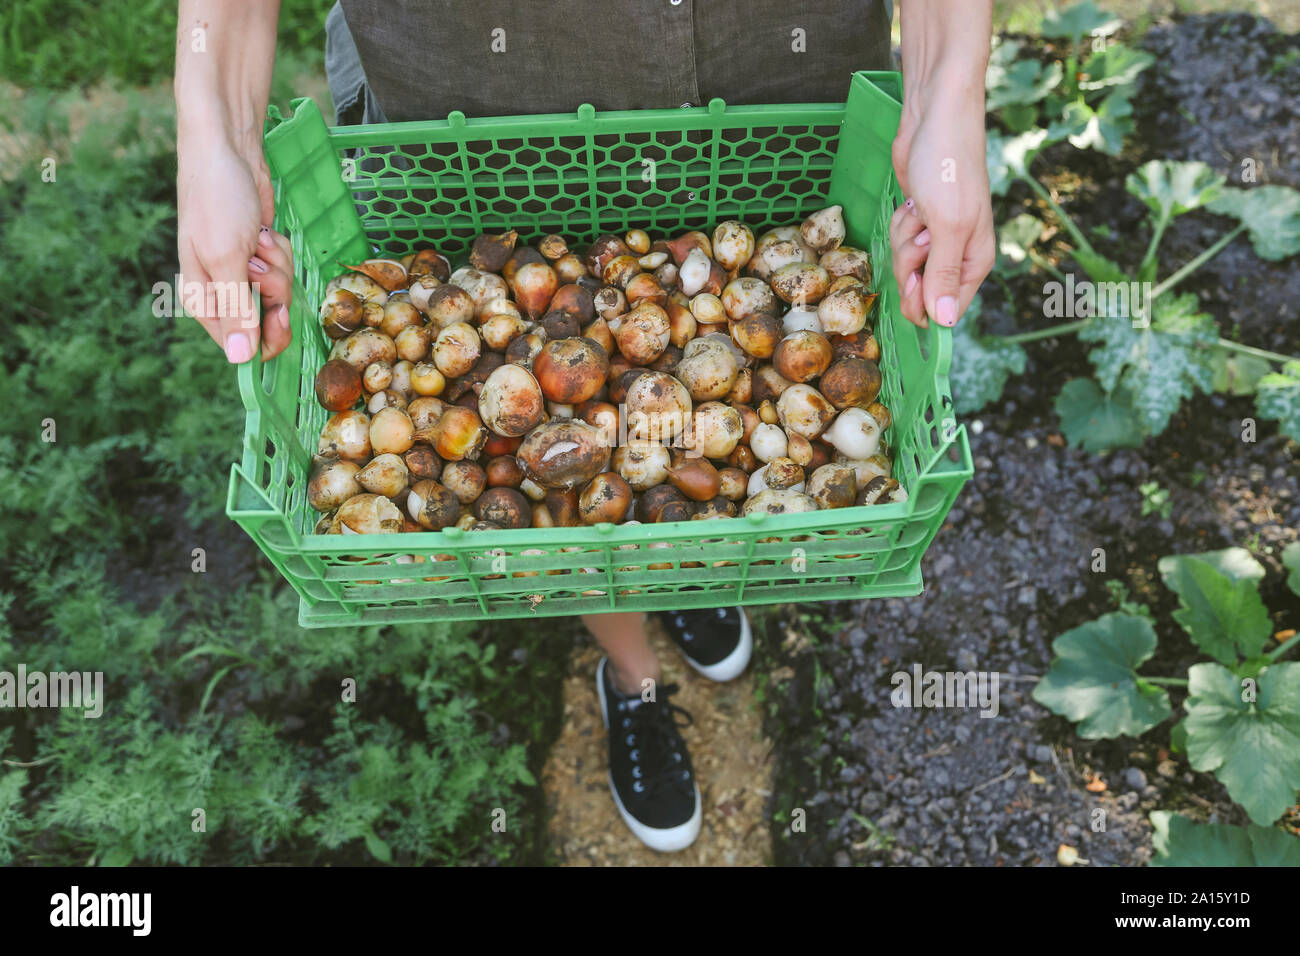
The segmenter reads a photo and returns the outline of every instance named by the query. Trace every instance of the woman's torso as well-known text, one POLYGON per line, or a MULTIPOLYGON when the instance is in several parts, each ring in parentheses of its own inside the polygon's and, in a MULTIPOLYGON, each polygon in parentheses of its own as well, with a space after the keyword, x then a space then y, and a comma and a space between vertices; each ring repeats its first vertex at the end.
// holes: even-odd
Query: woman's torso
POLYGON ((491 0, 339 0, 357 54, 353 55, 339 39, 342 18, 331 14, 329 69, 335 102, 347 107, 362 92, 354 87, 362 74, 371 97, 366 119, 396 121, 443 118, 454 109, 476 116, 570 112, 586 101, 601 110, 700 106, 717 96, 732 104, 775 102, 831 102, 844 100, 853 70, 890 68, 890 42, 885 0, 807 0, 798 4, 768 0, 491 0))

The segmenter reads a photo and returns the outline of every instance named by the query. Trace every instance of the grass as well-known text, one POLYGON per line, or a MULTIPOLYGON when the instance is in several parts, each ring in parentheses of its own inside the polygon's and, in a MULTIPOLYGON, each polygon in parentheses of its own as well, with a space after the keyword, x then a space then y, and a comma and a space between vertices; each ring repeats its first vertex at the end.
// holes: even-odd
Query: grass
POLYGON ((106 707, 100 720, 49 708, 0 710, 0 864, 542 862, 544 810, 534 774, 559 723, 560 665, 568 646, 549 629, 483 631, 466 624, 303 631, 296 627, 297 597, 222 513, 227 470, 238 450, 244 419, 232 372, 195 322, 154 318, 151 287, 176 273, 172 111, 164 90, 114 92, 103 85, 89 104, 83 91, 28 91, 0 104, 10 128, 0 206, 0 294, 12 319, 0 344, 0 549, 0 667, 103 672, 106 707), (195 546, 206 551, 207 572, 190 569, 195 546), (504 834, 490 828, 497 809, 511 822, 504 834), (355 701, 340 695, 344 678, 356 681, 355 701), (55 159, 53 180, 40 176, 45 159, 55 159))
MULTIPOLYGON (((177 3, 173 0, 8 0, 0 9, 0 58, 4 79, 21 87, 73 88, 89 86, 109 79, 130 86, 148 85, 170 77, 174 56, 177 3)), ((281 51, 313 56, 318 64, 323 62, 325 13, 328 5, 308 0, 282 0, 278 36, 281 51)))

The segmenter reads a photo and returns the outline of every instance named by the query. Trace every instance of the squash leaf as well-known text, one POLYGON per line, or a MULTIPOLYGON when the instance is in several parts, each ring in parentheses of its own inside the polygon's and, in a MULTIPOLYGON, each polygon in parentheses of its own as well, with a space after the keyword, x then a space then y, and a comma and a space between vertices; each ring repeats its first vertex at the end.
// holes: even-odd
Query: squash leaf
POLYGON ((1288 545, 1282 552, 1281 561, 1288 571, 1287 585, 1295 593, 1300 595, 1300 540, 1288 545))
POLYGON ((1153 830, 1152 841, 1156 854, 1149 864, 1154 867, 1231 867, 1300 866, 1300 840, 1275 827, 1253 825, 1242 827, 1214 824, 1196 824, 1181 815, 1165 811, 1153 811, 1149 817, 1153 830))
POLYGON ((1172 615, 1200 649, 1228 667, 1235 667, 1240 657, 1256 657, 1263 651, 1272 629, 1268 612, 1259 594, 1258 584, 1266 571, 1244 548, 1230 548, 1222 551, 1162 557, 1157 564, 1165 585, 1179 596, 1180 606, 1172 615))
POLYGON ((1116 91, 1106 96, 1095 109, 1082 101, 1072 101, 1065 106, 1059 119, 1052 123, 1048 131, 1048 140, 1055 141, 1066 138, 1078 149, 1094 149, 1112 156, 1120 155, 1123 145, 1123 139, 1134 130, 1133 108, 1126 92, 1116 91))
POLYGON ((1198 302, 1194 294, 1157 297, 1150 322, 1146 327, 1123 313, 1138 313, 1131 301, 1131 291, 1118 284, 1102 284, 1097 286, 1098 317, 1080 330, 1079 338, 1096 344, 1089 354, 1100 384, 1109 394, 1121 387, 1130 394, 1133 412, 1141 426, 1150 434, 1161 433, 1184 399, 1190 398, 1198 391, 1212 391, 1214 379, 1213 355, 1209 347, 1217 342, 1217 328, 1211 316, 1197 311, 1198 302), (1102 314, 1103 293, 1111 316, 1102 314))
POLYGON ((1060 64, 1055 62, 1044 64, 1032 59, 1020 59, 1001 64, 991 57, 986 78, 986 110, 993 111, 1011 105, 1027 105, 1037 103, 1061 83, 1063 70, 1060 64))
POLYGON ((980 298, 976 295, 967 311, 965 317, 953 330, 952 360, 949 375, 956 414, 967 414, 977 411, 1001 396, 1009 375, 1024 373, 1027 355, 1021 345, 1013 343, 1005 343, 995 337, 979 336, 977 325, 981 303, 980 298))
POLYGON ((1121 447, 1135 447, 1141 444, 1144 437, 1140 422, 1130 406, 1125 402, 1123 393, 1105 394, 1090 378, 1076 378, 1066 383, 1055 403, 1055 409, 1061 420, 1062 431, 1069 441, 1089 452, 1098 453, 1121 447))
POLYGON ((1246 189, 1227 187, 1221 195, 1206 206, 1210 211, 1235 218, 1245 224, 1255 252, 1262 258, 1272 261, 1277 261, 1300 253, 1300 190, 1278 185, 1261 185, 1246 189))
POLYGON ((1281 372, 1264 375, 1258 380, 1256 392, 1256 408, 1260 416, 1278 421, 1280 431, 1291 439, 1300 441, 1300 361, 1291 361, 1284 365, 1281 372))
POLYGON ((1126 189, 1150 208, 1155 214, 1157 229, 1162 229, 1172 218, 1206 205, 1220 197, 1225 188, 1225 179, 1205 163, 1161 160, 1152 160, 1130 173, 1126 180, 1126 189))
POLYGON ((1187 748, 1190 765, 1198 771, 1212 771, 1255 824, 1269 825, 1296 803, 1296 793, 1300 786, 1300 663, 1286 662, 1267 667, 1254 680, 1254 700, 1246 699, 1245 680, 1217 663, 1200 663, 1189 668, 1189 696, 1186 701, 1188 738, 1187 748))
POLYGON ((1079 81, 1079 88, 1088 91, 1117 88, 1126 94, 1140 73, 1156 62, 1154 56, 1145 51, 1137 50, 1117 42, 1110 42, 1102 50, 1093 52, 1082 65, 1083 78, 1079 81))
POLYGON ((1118 30, 1122 24, 1122 19, 1105 12, 1096 6, 1093 0, 1083 0, 1062 10, 1050 10, 1044 15, 1040 31, 1041 35, 1048 38, 1069 39, 1073 44, 1077 44, 1083 36, 1108 36, 1118 30))
POLYGON ((1085 739, 1112 738, 1124 735, 1137 736, 1165 720, 1171 712, 1168 694, 1161 688, 1142 681, 1135 669, 1152 656, 1157 644, 1157 637, 1147 618, 1119 613, 1110 613, 1060 635, 1053 643, 1054 658, 1048 672, 1035 687, 1031 695, 1038 703, 1078 724, 1078 734, 1085 739))
POLYGON ((986 161, 988 166, 991 189, 994 195, 1004 195, 1014 180, 1028 177, 1028 167, 1036 155, 1047 143, 1047 130, 1033 129, 1025 133, 1011 137, 989 134, 986 140, 986 161))

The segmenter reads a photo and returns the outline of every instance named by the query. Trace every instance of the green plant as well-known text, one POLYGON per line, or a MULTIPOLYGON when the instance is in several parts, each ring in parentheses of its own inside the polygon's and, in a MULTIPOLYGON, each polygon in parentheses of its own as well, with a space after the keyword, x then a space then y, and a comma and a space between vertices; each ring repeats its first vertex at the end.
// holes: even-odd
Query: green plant
POLYGON ((1085 0, 1063 10, 1048 12, 1039 30, 1044 38, 1058 41, 1050 48, 1055 58, 1045 63, 1031 56, 1021 56, 1024 46, 1012 40, 1001 40, 992 50, 986 80, 986 109, 1012 135, 1040 127, 1050 128, 1053 140, 1066 139, 1078 148, 1092 148, 1116 156, 1133 127, 1131 99, 1138 75, 1155 61, 1149 53, 1132 49, 1111 38, 1121 25, 1120 19, 1102 11, 1090 0, 1085 0))
POLYGON ((0 435, 0 661, 43 671, 74 669, 104 673, 104 716, 93 720, 71 711, 0 708, 0 865, 367 863, 383 857, 405 864, 537 860, 540 805, 527 759, 540 761, 560 716, 555 629, 503 632, 506 639, 529 654, 527 666, 495 651, 502 642, 462 624, 301 630, 296 625, 298 598, 222 516, 227 464, 237 453, 243 413, 231 371, 196 322, 153 313, 153 284, 170 282, 176 271, 171 111, 162 95, 126 95, 122 109, 97 113, 75 133, 68 117, 85 106, 80 95, 30 92, 0 105, 18 159, 0 172, 0 251, 7 263, 0 284, 10 322, 0 342, 0 395, 9 410, 0 435), (356 681, 356 702, 339 700, 343 678, 356 681), (57 160, 54 182, 40 175, 47 155, 57 160), (41 440, 46 417, 57 425, 56 441, 41 440), (506 832, 491 828, 496 809, 505 810, 506 832), (205 552, 206 569, 195 568, 194 549, 205 552))
POLYGON ((1247 233, 1258 256, 1275 261, 1300 253, 1300 192, 1280 185, 1235 189, 1203 163, 1150 161, 1127 178, 1126 189, 1147 207, 1151 236, 1141 263, 1130 269, 1101 254, 1028 169, 1051 136, 1041 129, 1013 138, 990 137, 990 166, 997 190, 1014 181, 1024 182, 1051 209, 1074 244, 1070 254, 1090 280, 1077 282, 1039 256, 1029 258, 1037 234, 1020 223, 1017 236, 1003 238, 1003 248, 1016 248, 1056 279, 1045 288, 1044 312, 1050 317, 1073 316, 1071 321, 1034 331, 1006 336, 980 335, 977 310, 971 311, 954 354, 952 377, 956 411, 974 411, 997 397, 1007 376, 1024 368, 1022 343, 1072 333, 1093 346, 1088 353, 1097 378, 1067 381, 1055 404, 1066 438, 1092 452, 1133 445, 1163 431, 1182 402, 1197 392, 1255 393, 1257 415, 1278 421, 1282 433, 1300 439, 1300 359, 1236 343, 1219 335, 1213 318, 1201 311, 1195 294, 1172 295, 1171 291, 1237 237, 1247 233), (1175 272, 1157 282, 1157 250, 1172 219, 1199 208, 1236 218, 1240 223, 1175 272))
MULTIPOLYGON (((1179 606, 1172 616, 1199 650, 1214 660, 1190 665, 1187 678, 1140 675, 1137 669, 1154 655, 1159 641, 1150 619, 1126 613, 1109 613, 1060 635, 1053 643, 1054 660, 1031 694, 1038 703, 1078 724, 1078 733, 1085 739, 1143 735, 1174 715, 1167 687, 1186 688, 1183 719, 1174 727, 1175 749, 1186 752, 1194 770, 1213 773, 1258 827, 1267 827, 1295 804, 1300 782, 1300 664, 1280 659, 1300 642, 1298 636, 1266 651, 1271 629, 1269 616, 1258 591, 1265 569, 1243 548, 1220 551, 1167 557, 1158 562, 1165 585, 1178 595, 1179 606)), ((1290 586, 1300 594, 1295 577, 1300 558, 1299 549, 1287 556, 1290 586)), ((1166 838, 1168 853, 1183 853, 1178 844, 1181 825, 1166 838)))
MULTIPOLYGON (((80 87, 108 78, 136 86, 169 78, 173 67, 177 19, 176 4, 167 0, 58 0, 10 0, 0 8, 0 63, 4 64, 5 78, 18 85, 59 88, 80 87)), ((282 0, 277 38, 281 52, 310 53, 319 64, 323 59, 325 6, 308 0, 282 0)))
POLYGON ((1126 188, 1147 207, 1151 238, 1139 263, 1122 265, 1098 251, 1093 240, 1117 241, 1109 231, 1084 234, 1029 169, 1046 147, 1063 142, 1117 156, 1133 126, 1131 100, 1137 79, 1154 58, 1111 39, 1122 22, 1086 0, 1044 15, 1040 30, 1055 58, 1044 63, 1014 41, 1001 41, 993 50, 986 79, 987 105, 992 126, 986 142, 992 193, 1003 197, 1013 183, 1023 183, 1052 213, 1072 245, 1068 251, 1086 278, 1078 283, 1035 249, 1045 230, 1038 218, 1023 212, 1000 227, 994 277, 1009 292, 1008 279, 1036 267, 1055 281, 1044 287, 1044 315, 1072 319, 1042 330, 999 336, 980 333, 978 299, 956 329, 951 377, 956 412, 971 413, 999 397, 1008 377, 1025 369, 1023 343, 1073 333, 1089 344, 1096 379, 1066 382, 1055 405, 1069 441, 1095 452, 1135 445, 1163 430, 1184 399, 1208 391, 1255 396, 1258 415, 1278 421, 1282 433, 1300 438, 1300 359, 1255 348, 1222 337, 1194 295, 1170 295, 1170 291, 1243 232, 1248 234, 1258 256, 1275 261, 1300 252, 1300 192, 1275 185, 1234 190, 1202 163, 1150 162, 1128 177, 1126 188), (1199 207, 1240 221, 1198 256, 1159 282, 1156 274, 1159 243, 1173 219, 1199 207))
POLYGON ((1182 816, 1165 811, 1154 811, 1149 815, 1153 828, 1153 846, 1157 853, 1150 865, 1159 867, 1204 866, 1220 867, 1265 866, 1300 866, 1300 841, 1277 828, 1252 825, 1241 827, 1212 824, 1202 825, 1196 824, 1182 816))
POLYGON ((1123 582, 1115 580, 1106 580, 1105 585, 1111 602, 1119 611, 1127 615, 1144 617, 1151 620, 1152 614, 1150 608, 1146 605, 1131 599, 1129 589, 1123 582))
POLYGON ((1145 517, 1152 514, 1157 514, 1164 519, 1168 519, 1172 511, 1172 503, 1169 498, 1169 491, 1161 487, 1158 482, 1152 481, 1139 484, 1139 491, 1142 496, 1141 515, 1145 517))

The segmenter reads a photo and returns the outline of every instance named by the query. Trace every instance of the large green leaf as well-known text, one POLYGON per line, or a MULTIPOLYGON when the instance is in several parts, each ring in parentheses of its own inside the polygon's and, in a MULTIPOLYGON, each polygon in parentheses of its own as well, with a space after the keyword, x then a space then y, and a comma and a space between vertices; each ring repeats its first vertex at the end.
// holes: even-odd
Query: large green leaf
POLYGON ((1093 52, 1084 63, 1082 69, 1084 76, 1079 82, 1079 89, 1090 91, 1116 87, 1123 88, 1131 86, 1139 74, 1155 62, 1155 58, 1148 52, 1134 49, 1117 42, 1110 42, 1103 50, 1093 52))
POLYGON ((1256 408, 1260 416, 1278 421, 1280 431, 1293 440, 1300 441, 1300 361, 1292 361, 1285 364, 1280 373, 1271 373, 1260 378, 1257 384, 1256 408))
POLYGON ((1128 277, 1120 266, 1112 260, 1097 253, 1078 248, 1073 250, 1071 254, 1078 264, 1085 270, 1092 281, 1101 283, 1128 282, 1128 277))
POLYGON ((1258 584, 1266 571, 1244 548, 1230 548, 1223 551, 1163 557, 1159 560, 1158 567, 1166 585, 1179 596, 1180 606, 1172 615, 1200 649, 1229 667, 1236 665, 1240 657, 1254 657, 1262 652, 1272 631, 1267 609, 1259 596, 1258 584))
POLYGON ((990 188, 994 195, 1004 195, 1014 179, 1027 177, 1029 165, 1037 154, 1046 145, 1047 131, 1042 129, 1035 129, 1011 138, 989 133, 986 139, 986 157, 990 179, 990 188))
POLYGON ((1001 109, 999 113, 1004 125, 1014 134, 1023 133, 1037 126, 1039 110, 1038 106, 1034 104, 1009 104, 1001 109))
POLYGON ((1067 38, 1077 44, 1082 36, 1110 36, 1123 24, 1121 19, 1103 11, 1091 0, 1083 0, 1062 10, 1049 10, 1044 16, 1040 30, 1042 36, 1050 38, 1067 38))
POLYGON ((1272 364, 1267 360, 1251 355, 1219 349, 1213 352, 1211 358, 1213 370, 1213 391, 1238 396, 1252 394, 1256 392, 1259 381, 1272 371, 1272 364))
POLYGON ((1121 152, 1124 138, 1134 130, 1133 108, 1126 93, 1117 90, 1104 98, 1095 109, 1084 102, 1072 101, 1065 106, 1060 118, 1052 123, 1048 131, 1048 139, 1054 142, 1067 137, 1071 144, 1080 149, 1094 149, 1115 157, 1121 152))
POLYGON ((1155 298, 1152 319, 1144 328, 1142 323, 1124 315, 1140 313, 1141 303, 1134 307, 1132 286, 1127 291, 1122 283, 1097 285, 1097 318, 1078 332, 1081 339, 1096 344, 1089 354, 1102 388, 1111 393, 1121 386, 1131 395, 1131 405, 1141 425, 1151 434, 1160 434, 1182 402, 1199 391, 1211 392, 1214 379, 1213 346, 1218 340, 1217 328, 1211 316, 1197 311, 1198 302, 1194 294, 1155 298), (1113 317, 1101 315, 1104 298, 1113 317))
POLYGON ((1078 734, 1085 739, 1111 738, 1123 735, 1137 736, 1157 725, 1172 713, 1166 691, 1142 681, 1135 669, 1152 656, 1157 644, 1157 637, 1147 618, 1112 612, 1060 635, 1053 643, 1054 658, 1048 672, 1035 687, 1031 695, 1038 703, 1078 724, 1078 734))
POLYGON ((1228 187, 1219 197, 1207 204, 1207 208, 1216 213, 1233 217, 1246 225, 1254 250, 1261 258, 1277 261, 1300 253, 1300 191, 1289 187, 1274 185, 1260 185, 1247 189, 1228 187))
POLYGON ((1106 394, 1091 379, 1077 378, 1066 383, 1053 406, 1061 420, 1062 431, 1070 442, 1092 453, 1103 452, 1122 447, 1135 447, 1141 444, 1144 436, 1141 425, 1131 407, 1124 401, 1122 393, 1106 394))
POLYGON ((1161 228, 1172 218, 1210 203, 1221 195, 1225 187, 1225 179, 1205 163, 1152 160, 1130 173, 1126 180, 1126 190, 1147 205, 1156 214, 1157 228, 1161 228))
POLYGON ((1030 252, 1041 236, 1043 226, 1041 221, 1033 215, 1025 213, 1012 218, 997 229, 998 250, 998 263, 994 266, 997 273, 1005 277, 1010 274, 1016 274, 1028 266, 1030 252))
POLYGON ((955 411, 960 415, 977 411, 1001 396, 1008 375, 1024 373, 1026 354, 1021 345, 1005 343, 994 337, 979 336, 977 325, 980 309, 980 298, 976 296, 963 319, 953 330, 952 359, 949 376, 955 411))
POLYGON ((1194 770, 1214 772, 1231 797, 1244 808, 1253 822, 1266 826, 1296 803, 1296 792, 1300 787, 1300 663, 1284 662, 1270 666, 1256 677, 1255 701, 1244 701, 1243 679, 1217 663, 1200 663, 1189 668, 1189 696, 1186 701, 1189 761, 1194 770))
POLYGON ((1165 811, 1154 811, 1150 815, 1153 831, 1152 843, 1156 854, 1149 864, 1154 867, 1235 867, 1300 866, 1300 840, 1275 827, 1250 825, 1242 827, 1214 824, 1197 824, 1180 815, 1165 811))
POLYGON ((1300 595, 1300 540, 1288 545, 1282 552, 1281 561, 1288 571, 1287 585, 1295 593, 1300 595))
POLYGON ((1046 97, 1050 91, 1060 84, 1062 77, 1062 69, 1060 63, 1052 62, 1046 65, 1031 59, 1020 59, 1004 65, 996 64, 991 60, 986 77, 986 110, 993 111, 1007 106, 1034 104, 1046 97))

